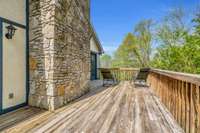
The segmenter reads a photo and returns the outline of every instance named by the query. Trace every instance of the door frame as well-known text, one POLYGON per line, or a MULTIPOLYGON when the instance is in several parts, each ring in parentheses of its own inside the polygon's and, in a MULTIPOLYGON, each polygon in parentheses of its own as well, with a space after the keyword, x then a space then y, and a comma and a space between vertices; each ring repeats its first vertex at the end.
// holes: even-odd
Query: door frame
POLYGON ((26 14, 26 25, 23 25, 8 19, 0 17, 0 115, 17 109, 21 107, 26 106, 28 104, 29 88, 29 0, 26 0, 26 6, 25 10, 26 14), (15 26, 26 30, 26 35, 25 33, 26 41, 26 58, 25 56, 26 64, 26 71, 25 69, 26 76, 25 80, 26 86, 25 84, 26 90, 26 100, 25 102, 20 104, 13 107, 7 108, 8 109, 3 109, 3 77, 3 35, 3 23, 6 23, 11 24, 15 26))
MULTIPOLYGON (((95 69, 95 79, 92 79, 92 65, 91 65, 91 68, 90 69, 91 69, 91 78, 90 78, 91 80, 97 80, 97 69, 99 69, 97 68, 97 53, 94 52, 91 52, 91 56, 93 55, 95 56, 95 67, 96 69, 95 69)), ((92 61, 91 64, 92 64, 92 61)), ((92 57, 91 58, 92 58, 92 57)), ((91 60, 91 59, 90 59, 91 60)))

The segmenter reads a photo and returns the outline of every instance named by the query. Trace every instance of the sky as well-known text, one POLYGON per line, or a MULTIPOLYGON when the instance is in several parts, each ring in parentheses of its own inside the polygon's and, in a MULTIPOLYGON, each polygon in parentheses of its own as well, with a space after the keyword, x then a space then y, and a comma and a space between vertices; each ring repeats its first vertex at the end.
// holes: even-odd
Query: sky
POLYGON ((195 11, 198 5, 200 6, 200 0, 91 0, 91 20, 94 26, 100 40, 101 44, 102 44, 104 49, 107 54, 111 54, 116 50, 123 40, 123 39, 128 32, 133 32, 134 27, 140 20, 145 19, 152 19, 155 21, 160 21, 163 16, 171 9, 178 7, 181 7, 186 11, 188 20, 192 18, 195 11))

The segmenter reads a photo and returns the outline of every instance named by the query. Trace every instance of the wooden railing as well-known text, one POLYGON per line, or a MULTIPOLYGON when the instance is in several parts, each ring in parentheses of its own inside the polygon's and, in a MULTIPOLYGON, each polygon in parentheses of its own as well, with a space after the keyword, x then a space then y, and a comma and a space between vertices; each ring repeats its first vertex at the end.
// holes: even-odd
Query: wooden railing
POLYGON ((167 71, 152 69, 151 68, 147 81, 151 89, 152 88, 156 94, 170 111, 174 117, 180 125, 185 131, 187 133, 200 133, 200 76, 196 75, 167 71))
POLYGON ((128 81, 132 80, 136 77, 138 70, 139 69, 131 68, 119 68, 117 69, 112 69, 112 71, 111 71, 117 81, 128 81))
POLYGON ((112 74, 115 81, 128 81, 132 80, 136 77, 139 70, 140 69, 134 68, 103 68, 101 69, 100 70, 100 71, 104 69, 109 69, 111 71, 111 75, 112 74))

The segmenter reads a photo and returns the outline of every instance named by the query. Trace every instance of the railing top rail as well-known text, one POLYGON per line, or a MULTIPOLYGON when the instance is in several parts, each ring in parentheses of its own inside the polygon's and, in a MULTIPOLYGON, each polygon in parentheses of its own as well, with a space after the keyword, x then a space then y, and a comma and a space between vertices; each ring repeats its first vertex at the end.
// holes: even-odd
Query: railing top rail
POLYGON ((109 70, 124 70, 127 71, 125 70, 130 71, 137 71, 141 69, 138 68, 98 68, 104 70, 104 69, 109 70))
POLYGON ((150 72, 158 73, 158 74, 167 76, 172 78, 175 79, 191 83, 200 85, 200 75, 194 74, 190 74, 178 72, 176 72, 165 70, 155 69, 151 69, 150 72))
POLYGON ((132 71, 136 71, 140 69, 137 68, 119 68, 119 70, 123 70, 132 71))

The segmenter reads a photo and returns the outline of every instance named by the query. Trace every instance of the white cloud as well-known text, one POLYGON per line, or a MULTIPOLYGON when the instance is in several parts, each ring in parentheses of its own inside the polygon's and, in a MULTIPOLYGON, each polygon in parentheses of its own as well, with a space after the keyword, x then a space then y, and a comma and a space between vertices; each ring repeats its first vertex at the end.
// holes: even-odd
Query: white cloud
POLYGON ((103 46, 104 50, 106 54, 110 54, 110 55, 114 53, 117 49, 117 46, 103 46))
POLYGON ((117 49, 120 43, 116 42, 110 42, 112 43, 106 42, 102 42, 103 47, 106 54, 108 54, 112 55, 117 49))

